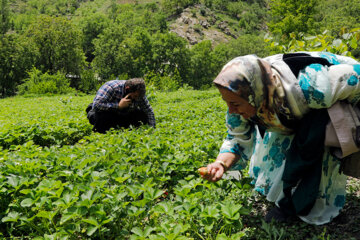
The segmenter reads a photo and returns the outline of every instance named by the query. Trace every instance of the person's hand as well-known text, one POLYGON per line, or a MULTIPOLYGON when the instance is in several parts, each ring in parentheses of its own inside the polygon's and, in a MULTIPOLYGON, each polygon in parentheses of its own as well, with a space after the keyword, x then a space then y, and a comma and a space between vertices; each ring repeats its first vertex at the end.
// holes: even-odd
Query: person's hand
POLYGON ((207 166, 207 172, 205 175, 201 175, 201 177, 211 182, 215 182, 221 179, 225 171, 224 166, 219 162, 215 162, 210 164, 207 166))
POLYGON ((132 102, 132 99, 130 97, 131 95, 129 94, 127 95, 123 98, 120 101, 118 105, 119 109, 123 109, 129 107, 132 102))

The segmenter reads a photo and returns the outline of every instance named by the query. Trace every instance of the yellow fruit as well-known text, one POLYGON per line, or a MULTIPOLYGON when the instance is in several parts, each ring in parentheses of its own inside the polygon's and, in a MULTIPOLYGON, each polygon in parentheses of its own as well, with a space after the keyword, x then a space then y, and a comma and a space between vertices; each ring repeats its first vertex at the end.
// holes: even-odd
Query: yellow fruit
POLYGON ((199 174, 203 176, 207 175, 208 173, 207 167, 202 167, 198 169, 199 174))

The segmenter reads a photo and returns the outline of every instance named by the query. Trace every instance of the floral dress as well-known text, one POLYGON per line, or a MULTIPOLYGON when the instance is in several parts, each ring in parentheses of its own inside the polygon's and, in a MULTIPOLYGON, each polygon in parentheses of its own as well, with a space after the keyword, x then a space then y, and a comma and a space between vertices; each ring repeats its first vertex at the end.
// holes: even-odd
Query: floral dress
MULTIPOLYGON (((250 176, 254 178, 253 182, 255 190, 266 196, 267 200, 276 203, 284 197, 282 177, 286 160, 286 154, 294 137, 294 135, 266 130, 262 138, 257 125, 237 114, 231 114, 227 113, 226 119, 226 123, 228 130, 228 134, 221 147, 220 153, 231 152, 240 156, 239 161, 232 166, 232 170, 241 170, 245 168, 250 160, 249 171, 250 176)), ((353 104, 360 99, 360 64, 351 58, 323 52, 311 52, 310 55, 325 58, 333 65, 329 67, 318 64, 311 64, 301 71, 297 77, 298 84, 305 100, 306 108, 313 109, 328 108, 338 100, 346 99, 353 104)), ((321 225, 329 222, 338 215, 345 203, 346 187, 346 176, 339 173, 340 161, 330 153, 329 149, 325 147, 322 161, 322 173, 318 196, 316 201, 311 211, 305 216, 298 216, 304 221, 311 224, 321 225)), ((272 56, 264 59, 271 63, 274 59, 280 59, 281 55, 272 56)))

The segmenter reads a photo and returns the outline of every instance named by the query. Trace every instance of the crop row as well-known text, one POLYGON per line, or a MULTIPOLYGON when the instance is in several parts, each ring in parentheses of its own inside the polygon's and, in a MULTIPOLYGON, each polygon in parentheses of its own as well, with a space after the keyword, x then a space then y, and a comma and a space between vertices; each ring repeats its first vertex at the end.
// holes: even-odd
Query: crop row
MULTIPOLYGON (((227 236, 239 237, 247 234, 247 228, 243 225, 241 216, 249 213, 250 207, 248 186, 247 182, 235 182, 230 179, 213 184, 203 181, 196 172, 197 168, 214 160, 225 133, 224 120, 225 106, 215 90, 201 91, 186 91, 168 94, 153 94, 150 99, 156 115, 157 123, 156 129, 145 126, 138 129, 118 130, 105 134, 83 133, 84 137, 75 144, 40 146, 32 139, 24 143, 2 151, 0 158, 0 231, 4 237, 27 237, 37 239, 203 239, 213 239, 227 236)), ((88 125, 83 108, 91 99, 87 96, 69 98, 66 104, 62 103, 53 110, 52 103, 59 101, 59 97, 49 97, 39 111, 39 98, 31 99, 21 99, 24 111, 14 118, 20 123, 23 119, 29 123, 32 116, 39 115, 38 120, 43 118, 46 129, 56 129, 52 126, 62 121, 65 123, 79 121, 77 126, 88 125)), ((79 132, 85 131, 75 127, 79 132)), ((2 123, 7 124, 4 117, 2 123)))

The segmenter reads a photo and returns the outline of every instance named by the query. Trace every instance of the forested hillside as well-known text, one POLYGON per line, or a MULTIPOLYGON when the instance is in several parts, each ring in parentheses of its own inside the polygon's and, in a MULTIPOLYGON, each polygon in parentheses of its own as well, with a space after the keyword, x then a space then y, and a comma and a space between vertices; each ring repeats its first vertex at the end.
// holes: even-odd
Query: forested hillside
POLYGON ((185 84, 196 89, 207 88, 223 64, 235 56, 247 54, 255 54, 263 56, 273 53, 301 50, 326 50, 331 52, 359 57, 358 45, 359 33, 360 3, 355 0, 305 0, 301 1, 279 0, 251 0, 241 1, 219 0, 168 0, 148 1, 95 0, 91 1, 69 0, 31 1, 21 0, 1 0, 0 53, 0 93, 2 97, 18 94, 30 94, 82 92, 91 93, 103 82, 114 78, 125 79, 136 77, 144 77, 147 83, 160 90, 174 90, 185 84))

